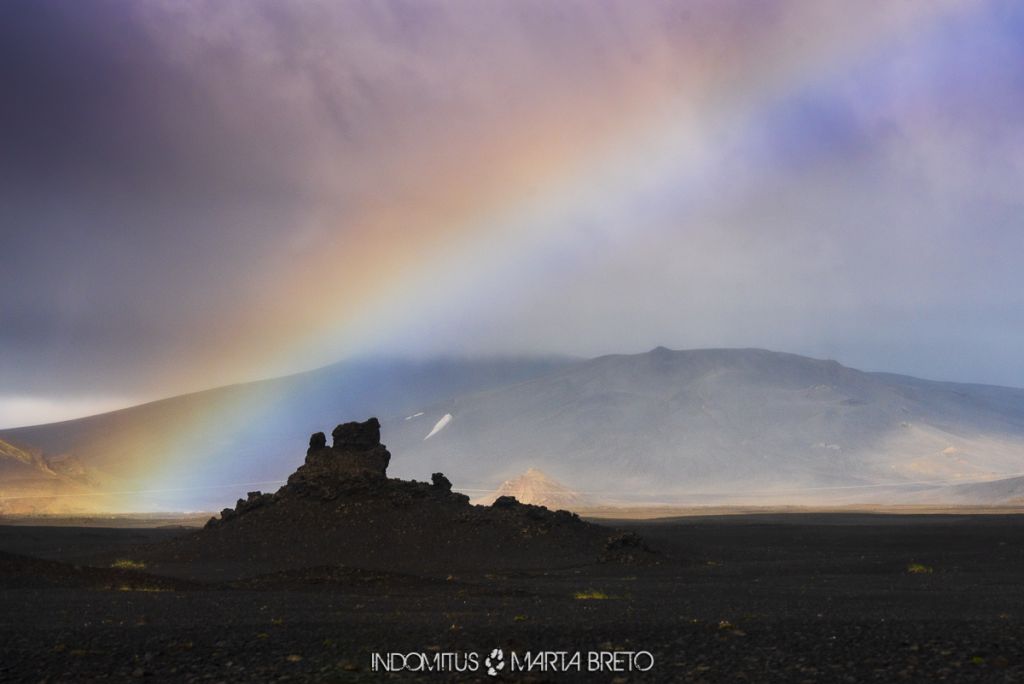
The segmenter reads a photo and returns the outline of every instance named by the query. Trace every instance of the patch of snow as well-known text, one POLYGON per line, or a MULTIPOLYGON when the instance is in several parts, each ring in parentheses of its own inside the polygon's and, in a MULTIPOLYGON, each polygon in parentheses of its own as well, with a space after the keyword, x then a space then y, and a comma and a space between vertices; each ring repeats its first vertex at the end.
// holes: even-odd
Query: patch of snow
POLYGON ((424 438, 424 442, 439 432, 449 424, 452 419, 452 415, 450 413, 446 413, 434 426, 430 433, 424 438))
POLYGON ((424 412, 419 412, 406 417, 403 419, 407 421, 421 416, 424 415, 424 412))

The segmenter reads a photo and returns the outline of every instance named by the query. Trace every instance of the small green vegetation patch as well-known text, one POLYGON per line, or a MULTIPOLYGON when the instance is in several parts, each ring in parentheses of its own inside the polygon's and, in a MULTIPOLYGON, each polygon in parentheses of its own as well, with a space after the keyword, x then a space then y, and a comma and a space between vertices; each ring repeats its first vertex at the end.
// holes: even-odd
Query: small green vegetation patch
POLYGON ((129 559, 116 559, 111 565, 112 568, 132 570, 140 570, 146 567, 145 563, 131 560, 129 559))
POLYGON ((574 598, 578 600, 606 600, 611 598, 608 594, 602 591, 594 589, 589 589, 575 593, 574 598))
POLYGON ((918 563, 912 563, 907 566, 907 572, 913 574, 929 574, 933 573, 933 568, 929 566, 918 563))

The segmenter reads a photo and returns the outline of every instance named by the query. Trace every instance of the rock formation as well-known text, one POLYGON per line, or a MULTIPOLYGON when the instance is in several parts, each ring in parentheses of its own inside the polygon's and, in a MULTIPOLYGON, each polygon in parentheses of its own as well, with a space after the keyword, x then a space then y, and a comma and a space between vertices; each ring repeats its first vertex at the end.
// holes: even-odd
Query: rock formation
POLYGON ((328 448, 324 432, 311 435, 305 461, 275 494, 252 492, 199 531, 161 546, 147 558, 156 563, 201 557, 235 561, 258 561, 282 568, 340 564, 356 567, 446 573, 456 570, 491 570, 499 568, 564 567, 587 562, 635 561, 651 554, 634 535, 616 535, 613 530, 583 521, 574 513, 521 503, 511 496, 500 496, 492 506, 473 506, 466 495, 453 491, 451 481, 441 473, 433 473, 430 483, 387 478, 390 453, 380 442, 380 423, 374 417, 365 422, 340 424, 332 433, 333 443, 328 448))
POLYGON ((304 464, 288 480, 289 485, 299 487, 312 482, 320 482, 360 477, 384 479, 391 456, 387 449, 380 443, 380 423, 375 417, 362 423, 352 422, 339 425, 332 431, 333 445, 327 448, 325 434, 321 432, 312 435, 304 464))
POLYGON ((432 473, 432 485, 442 489, 445 491, 450 492, 452 488, 452 484, 448 478, 441 473, 432 473))
POLYGON ((224 509, 219 518, 212 518, 206 525, 211 528, 254 510, 283 500, 301 498, 328 501, 332 501, 346 494, 364 494, 375 490, 381 498, 393 497, 400 490, 441 494, 463 504, 468 503, 468 496, 452 492, 452 483, 441 473, 433 473, 431 485, 387 479, 387 470, 391 455, 380 441, 380 423, 375 417, 363 422, 351 422, 338 425, 332 432, 333 444, 328 448, 325 433, 318 432, 311 435, 304 463, 289 477, 285 486, 275 493, 248 492, 247 499, 239 499, 234 509, 224 509))
POLYGON ((362 452, 383 447, 380 442, 380 422, 375 418, 371 418, 363 423, 351 422, 339 425, 332 431, 333 443, 332 447, 339 452, 362 452))

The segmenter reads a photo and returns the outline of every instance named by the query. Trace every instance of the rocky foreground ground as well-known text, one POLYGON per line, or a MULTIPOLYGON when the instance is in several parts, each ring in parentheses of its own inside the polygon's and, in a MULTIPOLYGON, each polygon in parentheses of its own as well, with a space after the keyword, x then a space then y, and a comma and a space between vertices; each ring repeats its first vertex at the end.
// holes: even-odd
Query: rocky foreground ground
POLYGON ((331 447, 320 432, 312 437, 305 465, 275 494, 254 493, 198 530, 0 526, 0 681, 121 681, 212 682, 425 680, 429 681, 952 682, 1024 682, 1024 518, 1017 516, 814 514, 728 516, 595 524, 566 513, 500 500, 488 507, 472 506, 438 473, 427 483, 387 479, 388 452, 379 442, 378 425, 367 423, 338 427, 331 447))
MULTIPOLYGON (((1018 682, 1024 678, 1024 520, 1015 516, 846 516, 837 514, 689 519, 633 525, 663 555, 660 563, 635 566, 612 563, 465 575, 409 574, 335 567, 276 573, 256 564, 248 577, 204 582, 154 577, 146 569, 77 567, 99 549, 120 557, 143 544, 181 535, 181 531, 0 527, 0 547, 18 555, 0 556, 0 681, 375 681, 412 678, 433 681, 493 681, 484 671, 420 675, 373 672, 373 652, 471 653, 548 651, 651 651, 655 664, 649 672, 502 673, 505 681, 878 682, 1018 682), (52 564, 24 558, 29 555, 67 561, 52 564)), ((219 568, 198 563, 195 574, 220 575, 219 568)))

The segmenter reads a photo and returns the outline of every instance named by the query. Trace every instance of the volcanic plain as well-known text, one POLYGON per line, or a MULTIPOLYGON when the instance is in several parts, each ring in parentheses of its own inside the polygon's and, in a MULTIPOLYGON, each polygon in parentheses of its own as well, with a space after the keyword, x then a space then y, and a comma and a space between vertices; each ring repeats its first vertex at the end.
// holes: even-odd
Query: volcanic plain
POLYGON ((439 472, 426 483, 390 479, 376 421, 339 427, 331 447, 322 433, 312 436, 305 464, 276 494, 253 493, 200 528, 0 525, 0 681, 387 681, 493 681, 484 660, 501 650, 499 681, 880 682, 1011 682, 1024 680, 1024 517, 1008 514, 759 513, 634 520, 589 520, 506 499, 475 507, 439 472), (513 660, 540 653, 561 656, 539 659, 529 671, 513 670, 513 660), (597 671, 587 669, 590 652, 618 654, 597 671), (573 652, 584 655, 580 668, 570 666, 573 652))

